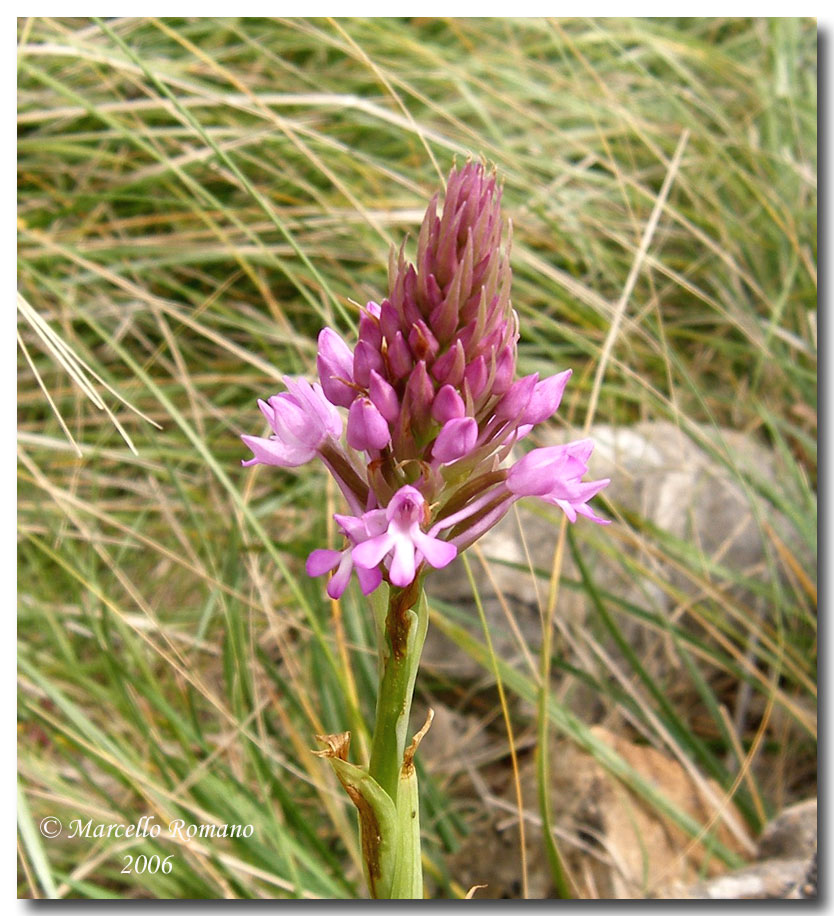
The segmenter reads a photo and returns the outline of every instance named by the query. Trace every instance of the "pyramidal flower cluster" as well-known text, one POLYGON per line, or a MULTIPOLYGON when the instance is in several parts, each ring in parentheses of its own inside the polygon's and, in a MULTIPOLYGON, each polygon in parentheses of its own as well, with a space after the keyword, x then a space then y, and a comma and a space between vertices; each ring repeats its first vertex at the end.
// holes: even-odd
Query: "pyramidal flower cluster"
POLYGON ((609 480, 582 481, 594 443, 587 439, 560 446, 534 449, 510 467, 501 467, 515 444, 557 411, 571 370, 540 379, 538 373, 515 379, 518 321, 510 300, 511 272, 507 247, 502 249, 501 190, 478 162, 450 173, 441 216, 437 212, 438 196, 431 201, 420 229, 416 264, 406 263, 402 250, 389 259, 389 298, 367 304, 360 316, 357 341, 353 349, 331 328, 323 328, 318 339, 318 383, 285 377, 286 391, 258 403, 271 429, 270 437, 242 436, 254 456, 243 465, 266 464, 292 468, 318 457, 337 481, 352 514, 334 516, 345 539, 344 550, 314 550, 306 567, 311 577, 333 572, 326 591, 333 597, 340 597, 354 571, 365 595, 385 580, 398 587, 409 586, 423 565, 441 569, 500 520, 516 500, 532 495, 560 507, 572 523, 579 514, 604 525, 587 503, 609 480))

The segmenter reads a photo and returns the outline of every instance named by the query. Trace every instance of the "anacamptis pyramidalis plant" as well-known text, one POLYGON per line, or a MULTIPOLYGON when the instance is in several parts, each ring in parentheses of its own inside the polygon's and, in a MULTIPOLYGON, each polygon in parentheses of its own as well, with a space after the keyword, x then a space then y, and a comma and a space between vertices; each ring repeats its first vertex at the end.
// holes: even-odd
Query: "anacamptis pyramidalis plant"
POLYGON ((271 429, 270 437, 242 436, 254 457, 242 463, 295 467, 318 457, 342 491, 349 511, 334 516, 345 541, 342 549, 316 549, 305 565, 310 576, 330 574, 326 593, 339 599, 354 572, 362 592, 371 597, 380 643, 380 681, 370 759, 367 768, 348 762, 349 733, 321 737, 326 756, 358 810, 366 880, 373 898, 410 899, 423 897, 417 781, 413 758, 424 728, 406 745, 411 702, 428 619, 423 581, 432 568, 442 568, 495 525, 519 498, 533 496, 560 507, 572 523, 581 515, 604 525, 587 503, 609 480, 582 481, 594 443, 588 439, 532 450, 509 467, 502 466, 516 443, 556 412, 572 370, 541 379, 535 374, 515 379, 518 320, 510 301, 511 273, 507 248, 502 250, 501 191, 479 163, 470 163, 449 175, 441 216, 437 215, 437 195, 430 203, 420 229, 416 265, 407 263, 402 252, 390 256, 388 298, 366 304, 359 321, 358 339, 353 349, 331 328, 323 328, 318 339, 318 383, 285 377, 286 391, 258 403, 271 429))

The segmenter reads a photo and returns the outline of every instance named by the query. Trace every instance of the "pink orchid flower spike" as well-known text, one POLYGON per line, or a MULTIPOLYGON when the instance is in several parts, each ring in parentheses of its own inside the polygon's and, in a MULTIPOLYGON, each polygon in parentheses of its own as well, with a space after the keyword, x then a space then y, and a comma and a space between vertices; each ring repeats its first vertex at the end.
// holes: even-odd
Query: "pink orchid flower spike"
POLYGON ((397 588, 411 584, 422 564, 439 569, 495 526, 518 499, 532 496, 559 507, 572 523, 581 515, 599 524, 609 524, 587 505, 609 480, 583 480, 594 443, 588 439, 556 447, 534 449, 510 467, 503 466, 518 443, 557 412, 571 375, 570 369, 515 378, 519 321, 511 302, 510 233, 501 215, 501 187, 496 174, 477 161, 451 169, 441 209, 438 195, 429 203, 420 230, 413 264, 406 259, 404 247, 390 256, 387 296, 360 309, 355 344, 327 326, 318 334, 317 383, 285 378, 287 391, 258 403, 271 428, 270 437, 242 436, 254 455, 243 465, 268 464, 291 469, 317 458, 337 482, 352 515, 336 516, 348 543, 343 550, 314 550, 306 565, 311 577, 333 572, 326 589, 332 598, 342 595, 354 571, 366 595, 385 580, 397 588))

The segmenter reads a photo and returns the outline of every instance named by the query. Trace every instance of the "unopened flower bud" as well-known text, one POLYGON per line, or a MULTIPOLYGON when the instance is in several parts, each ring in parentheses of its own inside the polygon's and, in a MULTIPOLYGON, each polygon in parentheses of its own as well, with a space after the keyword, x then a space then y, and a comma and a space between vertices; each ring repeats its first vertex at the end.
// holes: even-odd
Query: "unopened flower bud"
POLYGON ((390 423, 395 422, 399 414, 399 400, 395 389, 377 372, 372 370, 370 374, 369 391, 370 399, 385 419, 390 423))
POLYGON ((367 388, 369 384, 371 371, 382 372, 384 367, 381 353, 365 340, 359 340, 354 351, 353 364, 353 377, 356 383, 363 388, 367 388))
POLYGON ((435 396, 434 387, 428 375, 425 362, 420 360, 407 380, 403 401, 404 408, 411 423, 419 427, 425 427, 430 417, 430 410, 435 396))
POLYGON ((358 392, 348 383, 353 382, 353 354, 342 338, 330 328, 326 327, 320 333, 318 339, 318 347, 317 366, 323 391, 328 400, 333 404, 338 406, 349 407, 358 392))
POLYGON ((369 302, 362 311, 359 322, 359 339, 364 341, 377 350, 381 350, 382 340, 382 333, 379 320, 380 310, 380 306, 374 302, 369 302))
POLYGON ((390 431, 386 420, 369 398, 359 397, 354 401, 349 410, 347 428, 347 441, 350 446, 361 451, 379 450, 385 447, 390 441, 390 431))
POLYGON ((512 383, 513 376, 515 371, 515 354, 512 348, 508 346, 499 354, 496 364, 496 369, 492 389, 492 394, 502 394, 507 391, 512 383))
POLYGON ((393 337, 388 339, 388 364, 391 372, 395 379, 400 379, 407 375, 413 369, 413 357, 403 336, 401 331, 397 330, 393 337))
POLYGON ((443 385, 436 394, 432 407, 432 416, 437 422, 444 424, 449 420, 465 416, 465 404, 459 393, 450 385, 443 385))
POLYGON ((390 344, 397 332, 401 330, 401 317, 395 308, 389 300, 385 300, 381 305, 379 319, 381 331, 390 344))
POLYGON ((488 378, 489 372, 485 356, 479 356, 467 366, 464 372, 464 380, 473 399, 478 399, 484 391, 488 378))
POLYGON ((522 378, 513 383, 495 407, 495 416, 500 419, 507 420, 520 419, 528 407, 538 382, 538 373, 522 378))
POLYGON ((439 349, 439 344, 437 340, 423 320, 421 319, 414 324, 408 336, 408 342, 412 352, 417 360, 433 361, 439 349))
POLYGON ((460 341, 456 340, 453 347, 435 361, 432 374, 439 382, 458 387, 463 381, 466 363, 465 353, 460 341))
POLYGON ((464 417, 450 420, 446 422, 435 440, 432 451, 432 457, 438 464, 446 464, 459 459, 467 454, 474 448, 478 435, 478 424, 472 417, 464 417))
POLYGON ((545 379, 537 383, 523 415, 523 423, 533 425, 543 422, 553 416, 560 404, 566 385, 573 371, 569 369, 545 379))

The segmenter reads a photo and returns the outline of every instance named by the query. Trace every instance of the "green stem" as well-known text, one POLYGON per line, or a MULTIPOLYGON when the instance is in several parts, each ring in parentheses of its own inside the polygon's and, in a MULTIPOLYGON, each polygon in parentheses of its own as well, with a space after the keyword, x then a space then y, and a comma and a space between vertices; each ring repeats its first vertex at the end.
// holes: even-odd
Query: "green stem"
POLYGON ((414 687, 428 623, 428 607, 420 577, 405 589, 381 589, 371 599, 379 646, 379 688, 370 762, 367 769, 347 762, 350 732, 316 737, 327 747, 318 755, 327 757, 358 811, 364 870, 371 897, 375 899, 422 899, 423 892, 417 776, 413 758, 419 744, 430 724, 433 712, 406 749, 406 740, 414 687))
POLYGON ((418 578, 405 589, 391 589, 383 637, 382 670, 377 701, 375 726, 372 740, 369 773, 396 804, 401 770, 414 687, 428 622, 427 602, 422 587, 422 579, 418 578))

